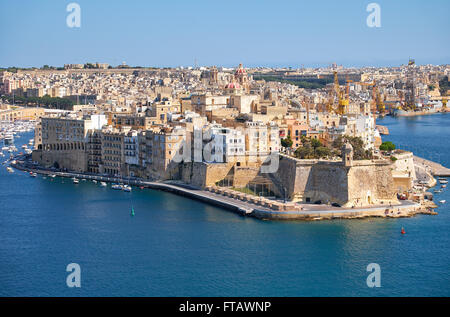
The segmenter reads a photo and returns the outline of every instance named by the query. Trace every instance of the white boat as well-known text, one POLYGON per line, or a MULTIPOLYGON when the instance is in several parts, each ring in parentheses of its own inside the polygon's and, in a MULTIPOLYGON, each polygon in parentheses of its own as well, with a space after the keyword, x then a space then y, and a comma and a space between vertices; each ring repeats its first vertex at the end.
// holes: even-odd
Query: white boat
POLYGON ((442 184, 447 184, 448 182, 448 180, 440 180, 438 181, 442 184))
POLYGON ((102 182, 101 181, 100 186, 105 187, 107 186, 107 183, 106 182, 102 182))
POLYGON ((55 178, 57 176, 55 174, 51 174, 50 176, 51 178, 55 178))
POLYGON ((442 204, 445 204, 446 202, 446 200, 445 200, 438 201, 442 204))
POLYGON ((93 179, 95 180, 92 180, 93 183, 97 183, 97 180, 93 179))
POLYGON ((27 148, 27 145, 22 145, 22 148, 25 149, 27 148))
POLYGON ((10 167, 8 167, 6 168, 9 173, 13 173, 15 171, 10 167))
POLYGON ((80 181, 76 178, 73 178, 73 182, 74 184, 78 184, 79 182, 80 181))
POLYGON ((37 173, 30 172, 30 176, 32 177, 36 177, 37 175, 37 173))
POLYGON ((122 190, 122 185, 118 184, 113 184, 111 187, 112 189, 117 190, 122 190))
POLYGON ((9 149, 9 147, 5 146, 3 148, 2 146, 2 151, 8 151, 9 149))
POLYGON ((131 186, 127 185, 125 185, 122 187, 123 191, 127 192, 131 192, 132 189, 131 186))

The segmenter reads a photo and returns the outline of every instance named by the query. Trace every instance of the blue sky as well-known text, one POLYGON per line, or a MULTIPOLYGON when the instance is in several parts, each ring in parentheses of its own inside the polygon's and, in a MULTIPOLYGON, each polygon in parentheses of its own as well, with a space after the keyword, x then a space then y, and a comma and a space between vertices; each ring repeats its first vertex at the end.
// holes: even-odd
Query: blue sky
POLYGON ((199 65, 213 65, 234 66, 241 62, 248 66, 325 66, 333 62, 347 66, 387 66, 404 64, 411 56, 419 64, 450 64, 450 15, 450 0, 391 0, 381 1, 347 0, 343 1, 327 0, 306 1, 224 0, 166 0, 162 1, 144 0, 81 0, 75 1, 55 0, 0 0, 0 66, 19 66, 24 67, 48 65, 60 66, 66 63, 105 62, 116 66, 124 61, 129 65, 152 66, 191 66, 196 58, 199 65), (69 28, 66 24, 66 5, 74 1, 81 6, 81 28, 69 28), (366 24, 368 13, 365 6, 376 1, 381 7, 381 28, 369 28, 366 24))

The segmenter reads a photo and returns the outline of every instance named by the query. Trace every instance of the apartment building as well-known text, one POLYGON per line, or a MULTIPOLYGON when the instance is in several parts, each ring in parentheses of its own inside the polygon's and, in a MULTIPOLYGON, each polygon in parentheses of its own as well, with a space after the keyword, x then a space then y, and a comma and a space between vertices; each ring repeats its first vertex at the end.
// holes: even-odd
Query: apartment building
POLYGON ((73 113, 69 113, 64 115, 56 117, 41 117, 40 132, 42 142, 38 146, 38 150, 33 152, 33 159, 42 165, 48 167, 52 167, 82 172, 88 171, 88 157, 86 152, 88 140, 87 134, 89 130, 99 130, 106 123, 106 119, 104 115, 94 115, 83 117, 78 117, 73 113))

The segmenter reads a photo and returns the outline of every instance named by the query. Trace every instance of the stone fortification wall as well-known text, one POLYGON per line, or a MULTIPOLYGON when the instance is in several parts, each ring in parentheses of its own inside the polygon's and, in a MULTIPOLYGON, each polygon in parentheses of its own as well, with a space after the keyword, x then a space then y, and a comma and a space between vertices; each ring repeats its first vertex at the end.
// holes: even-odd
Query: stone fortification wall
POLYGON ((353 161, 351 166, 345 166, 343 162, 337 161, 307 160, 300 160, 284 156, 280 161, 280 167, 273 177, 279 182, 280 186, 285 187, 289 199, 294 201, 306 203, 334 203, 344 206, 366 206, 376 204, 385 204, 391 202, 397 202, 395 189, 392 174, 392 163, 388 161, 353 161))

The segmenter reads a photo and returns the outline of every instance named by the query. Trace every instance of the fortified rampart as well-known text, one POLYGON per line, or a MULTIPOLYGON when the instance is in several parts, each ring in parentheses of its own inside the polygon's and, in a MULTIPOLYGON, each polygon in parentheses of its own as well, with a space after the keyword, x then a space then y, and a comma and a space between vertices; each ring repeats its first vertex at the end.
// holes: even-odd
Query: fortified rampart
POLYGON ((324 203, 337 204, 350 207, 355 206, 365 206, 376 204, 397 203, 396 190, 393 182, 391 162, 383 160, 375 160, 353 161, 348 165, 340 161, 306 160, 300 160, 286 156, 281 156, 279 169, 274 176, 281 185, 285 187, 287 198, 293 201, 308 203, 324 203))

